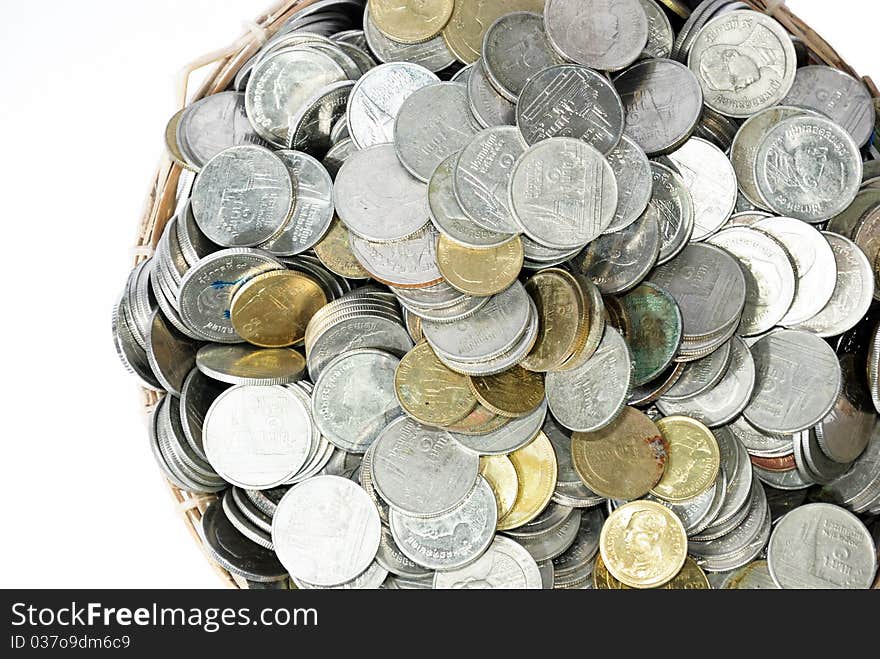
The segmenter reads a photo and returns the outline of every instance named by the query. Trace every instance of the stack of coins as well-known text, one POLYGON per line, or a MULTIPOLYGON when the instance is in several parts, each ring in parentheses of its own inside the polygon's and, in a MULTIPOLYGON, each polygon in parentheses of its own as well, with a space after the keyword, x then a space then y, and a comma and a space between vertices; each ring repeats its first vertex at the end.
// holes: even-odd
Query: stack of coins
POLYGON ((838 70, 806 64, 802 47, 774 19, 731 0, 704 0, 691 12, 678 0, 436 0, 429 2, 322 0, 296 15, 241 68, 230 89, 192 104, 171 120, 166 136, 170 153, 189 173, 181 178, 177 211, 157 235, 154 255, 132 270, 112 318, 119 357, 147 388, 167 392, 153 412, 150 443, 160 468, 177 488, 217 496, 203 518, 203 540, 213 560, 252 588, 868 588, 875 584, 880 485, 880 324, 874 307, 880 274, 880 167, 872 141, 874 105, 863 84, 838 70))

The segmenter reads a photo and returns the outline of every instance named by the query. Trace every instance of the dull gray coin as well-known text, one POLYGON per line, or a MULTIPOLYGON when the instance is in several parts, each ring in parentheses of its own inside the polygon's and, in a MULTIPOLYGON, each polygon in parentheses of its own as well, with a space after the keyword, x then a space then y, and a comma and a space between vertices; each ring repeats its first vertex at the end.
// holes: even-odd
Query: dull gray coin
POLYGON ((521 11, 506 14, 500 17, 489 27, 484 36, 482 47, 482 66, 485 74, 497 92, 509 101, 515 103, 529 78, 546 68, 560 63, 561 59, 547 39, 542 14, 521 11))
POLYGON ((535 439, 548 417, 546 399, 537 408, 526 416, 511 420, 498 428, 487 433, 479 435, 466 435, 462 433, 450 432, 453 438, 464 447, 481 455, 506 455, 525 446, 535 439))
POLYGON ((674 44, 675 34, 669 19, 658 3, 653 0, 640 0, 640 4, 645 12, 648 22, 648 38, 646 46, 641 55, 641 59, 654 58, 669 58, 674 44))
POLYGON ((650 165, 652 177, 651 197, 644 215, 654 218, 660 230, 661 245, 657 263, 661 265, 674 259, 686 246, 690 240, 694 230, 695 211, 693 199, 684 181, 679 174, 663 164, 651 161, 650 165))
POLYGON ((470 107, 473 114, 479 124, 486 128, 499 125, 516 125, 516 105, 503 97, 493 88, 486 78, 481 62, 477 61, 474 65, 467 82, 470 107))
POLYGON ((701 394, 713 388, 723 377, 729 367, 732 351, 730 342, 703 358, 687 365, 681 375, 672 387, 662 395, 669 401, 681 401, 701 394))
POLYGON ((632 139, 624 135, 616 147, 605 156, 613 170, 618 186, 618 202, 614 217, 605 233, 610 233, 622 230, 636 222, 645 211, 652 196, 652 173, 651 164, 644 152, 632 139))
POLYGON ((199 344, 176 330, 165 318, 161 311, 157 309, 153 314, 147 337, 147 348, 146 353, 149 365, 154 375, 165 390, 175 395, 180 396, 184 381, 195 363, 195 357, 199 344))

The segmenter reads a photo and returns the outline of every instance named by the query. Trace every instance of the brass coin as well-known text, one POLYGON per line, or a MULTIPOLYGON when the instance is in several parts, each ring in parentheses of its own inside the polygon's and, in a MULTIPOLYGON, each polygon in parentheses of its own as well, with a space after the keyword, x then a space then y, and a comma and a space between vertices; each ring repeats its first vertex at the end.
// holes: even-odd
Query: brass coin
POLYGON ((482 45, 486 31, 500 16, 519 11, 527 11, 543 14, 544 0, 461 0, 456 2, 451 16, 442 33, 447 46, 459 61, 465 64, 476 62, 480 58, 482 45))
POLYGON ((632 321, 627 310, 618 297, 610 296, 603 296, 604 308, 604 314, 606 322, 613 327, 618 330, 625 340, 629 340, 633 332, 632 321))
POLYGON ((472 411, 462 420, 446 427, 451 432, 455 432, 468 435, 485 434, 486 430, 483 429, 490 425, 499 427, 508 422, 508 418, 500 417, 482 405, 478 402, 472 411))
POLYGON ((683 19, 689 18, 692 12, 690 8, 681 0, 661 0, 659 1, 678 16, 683 19))
POLYGON ((517 418, 527 415, 536 409, 544 399, 544 380, 542 375, 528 371, 519 366, 515 367, 496 375, 469 378, 469 384, 478 401, 487 409, 496 414, 504 417, 517 418))
POLYGON ((519 489, 519 483, 517 473, 511 460, 506 456, 501 455, 497 456, 484 456, 480 458, 480 473, 489 484, 495 496, 498 506, 498 521, 506 516, 512 509, 515 503, 519 489))
POLYGON ((209 344, 202 347, 196 355, 196 366, 203 373, 209 377, 228 384, 269 385, 293 383, 301 379, 306 369, 306 360, 299 352, 290 348, 267 349, 241 344, 229 345, 209 344))
POLYGON ((544 510, 551 500, 557 481, 557 463, 553 446, 543 432, 539 432, 535 439, 530 444, 508 455, 515 469, 519 483, 516 501, 511 511, 498 522, 498 530, 506 530, 520 527, 537 517, 544 510))
MULTIPOLYGON (((687 557, 683 567, 673 579, 658 588, 669 590, 711 589, 708 577, 692 558, 687 557)), ((599 589, 617 589, 621 590, 634 589, 620 581, 610 574, 602 559, 600 554, 596 559, 592 575, 594 588, 599 589)))
POLYGON ((648 493, 661 480, 667 460, 668 447, 658 427, 648 416, 632 407, 626 407, 616 421, 599 431, 589 433, 575 432, 572 436, 572 455, 575 468, 585 485, 598 494, 611 499, 628 500, 638 499, 648 493))
POLYGON ((700 495, 712 486, 718 474, 720 459, 718 443, 711 430, 698 421, 685 416, 670 416, 659 420, 656 424, 667 443, 668 456, 663 476, 651 492, 655 496, 669 502, 681 502, 700 495))
POLYGON ((600 535, 599 548, 604 565, 611 575, 623 583, 634 588, 657 588, 669 582, 681 571, 687 556, 687 536, 681 520, 669 509, 657 502, 642 500, 625 504, 612 513, 605 522, 600 535))
POLYGON ((351 279, 367 279, 371 276, 363 267, 351 251, 349 240, 350 235, 348 229, 335 215, 329 230, 325 236, 314 248, 315 254, 324 266, 336 275, 351 279))
POLYGON ((448 283, 457 290, 466 294, 479 297, 487 297, 504 291, 516 280, 522 268, 524 260, 524 249, 520 238, 516 237, 500 246, 484 249, 476 249, 463 246, 442 235, 438 241, 436 257, 439 270, 448 283))
POLYGON ((592 281, 585 277, 574 272, 573 276, 578 285, 578 290, 581 297, 583 313, 580 322, 578 343, 574 353, 558 370, 571 370, 577 368, 583 364, 594 354, 600 343, 604 333, 605 323, 604 303, 599 289, 592 281))
POLYGON ((427 342, 421 342, 402 358, 395 374, 395 388, 398 400, 402 408, 414 419, 424 424, 436 426, 448 426, 461 421, 468 416, 477 404, 477 400, 468 386, 468 377, 454 372, 441 363, 427 342))
POLYGON ((454 0, 370 0, 370 14, 376 27, 386 36, 395 41, 403 43, 418 43, 427 41, 438 35, 450 19, 453 11, 454 0))
POLYGON ((538 338, 531 352, 521 363, 522 368, 537 372, 548 372, 559 367, 574 354, 583 336, 581 320, 583 316, 583 299, 577 282, 571 274, 559 268, 550 268, 537 273, 526 282, 526 290, 535 302, 539 319, 539 333, 538 338))

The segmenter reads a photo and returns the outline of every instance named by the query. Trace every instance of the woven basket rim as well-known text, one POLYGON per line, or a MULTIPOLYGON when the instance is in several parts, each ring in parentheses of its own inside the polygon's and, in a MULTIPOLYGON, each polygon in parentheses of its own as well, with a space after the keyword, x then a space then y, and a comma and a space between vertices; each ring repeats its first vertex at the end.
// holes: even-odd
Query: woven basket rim
MULTIPOLYGON (((227 47, 208 54, 192 62, 181 71, 178 82, 178 110, 206 96, 225 90, 243 65, 278 31, 291 16, 320 0, 281 0, 262 13, 249 26, 249 30, 227 47), (213 70, 201 86, 194 93, 189 94, 189 81, 193 73, 212 66, 213 70)), ((177 188, 181 175, 187 170, 166 153, 162 158, 150 185, 138 227, 135 248, 134 266, 151 255, 166 224, 175 211, 177 188)), ((880 92, 869 77, 861 77, 828 42, 779 0, 744 0, 754 9, 772 16, 794 36, 803 41, 815 61, 844 71, 864 81, 880 109, 880 92)), ((200 531, 202 515, 209 504, 217 499, 216 495, 197 494, 182 490, 166 480, 166 484, 183 518, 188 531, 226 587, 246 588, 244 580, 228 572, 212 560, 203 542, 200 531)), ((143 388, 144 412, 148 414, 154 409, 159 399, 159 393, 143 388)))

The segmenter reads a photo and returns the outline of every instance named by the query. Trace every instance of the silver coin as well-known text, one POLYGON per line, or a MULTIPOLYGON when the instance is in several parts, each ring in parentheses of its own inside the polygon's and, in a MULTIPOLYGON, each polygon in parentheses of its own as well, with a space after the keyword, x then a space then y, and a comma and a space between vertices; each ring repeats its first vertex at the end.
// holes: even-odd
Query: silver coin
POLYGON ((570 512, 562 523, 551 529, 543 532, 527 536, 517 536, 513 538, 529 552, 532 557, 539 563, 557 558, 570 548, 577 536, 580 527, 581 511, 568 508, 570 512))
POLYGON ((605 154, 615 147, 623 134, 625 117, 624 107, 613 85, 602 75, 585 67, 572 64, 562 64, 545 69, 534 75, 527 83, 520 94, 516 109, 516 123, 526 143, 530 145, 554 137, 567 137, 580 139, 605 154))
POLYGON ((184 257, 190 266, 194 265, 202 258, 220 248, 208 239, 199 228, 192 213, 191 198, 178 217, 177 224, 177 240, 184 257))
POLYGON ((759 486, 760 494, 758 498, 761 504, 756 511, 751 511, 748 517, 739 526, 726 536, 709 544, 712 554, 701 556, 700 565, 705 571, 728 571, 736 569, 756 559, 763 552, 771 533, 771 516, 762 490, 759 486))
POLYGON ((704 240, 722 228, 733 213, 737 198, 737 180, 733 167, 725 154, 713 144, 699 138, 691 138, 683 146, 667 156, 683 179, 693 199, 695 216, 694 229, 691 239, 696 242, 704 240))
POLYGON ((276 152, 286 166, 296 184, 296 195, 292 216, 280 235, 259 247, 275 255, 290 256, 302 253, 312 248, 322 239, 329 229, 334 216, 334 208, 332 198, 333 182, 328 171, 322 164, 310 155, 297 151, 283 150, 276 152))
POLYGON ((231 523, 223 511, 221 502, 215 501, 208 506, 202 517, 200 537, 204 538, 205 545, 212 560, 231 573, 254 582, 267 583, 286 581, 288 576, 286 571, 273 552, 245 538, 231 523))
POLYGON ((661 247, 661 238, 660 229, 653 214, 646 213, 634 223, 615 233, 606 233, 590 243, 572 262, 576 270, 591 279, 603 294, 619 294, 632 289, 644 280, 657 262, 661 247))
POLYGON ((755 363, 748 347, 738 338, 734 338, 732 344, 732 354, 730 367, 722 380, 712 389, 704 393, 682 401, 672 401, 661 398, 656 404, 664 415, 682 414, 693 418, 713 429, 729 423, 741 413, 749 403, 755 386, 755 363))
POLYGON ((222 393, 211 406, 204 422, 204 449, 211 465, 223 478, 233 484, 246 489, 267 489, 283 484, 295 475, 305 463, 316 435, 308 409, 294 392, 282 385, 268 386, 238 385, 222 393))
POLYGON ((393 537, 389 527, 382 525, 379 548, 375 560, 390 573, 398 576, 419 578, 429 575, 433 576, 430 572, 410 559, 403 553, 393 537))
POLYGON ((694 230, 695 211, 693 199, 681 176, 665 165, 655 162, 650 163, 652 178, 651 197, 644 215, 654 218, 660 230, 661 242, 658 264, 667 263, 680 254, 690 240, 694 230))
POLYGON ((473 66, 467 82, 470 108, 478 123, 486 128, 499 125, 516 125, 516 105, 507 100, 496 91, 487 80, 480 61, 476 61, 473 66))
POLYGON ((605 519, 600 507, 591 510, 582 512, 579 530, 574 542, 568 550, 553 560, 557 587, 562 583, 570 584, 574 582, 590 576, 594 559, 598 552, 600 535, 605 519))
POLYGON ((226 149, 206 163, 196 181, 192 192, 192 211, 200 230, 214 243, 229 247, 252 247, 265 242, 277 235, 288 221, 295 197, 294 185, 284 162, 267 148, 247 145, 226 149))
POLYGON ((696 497, 679 503, 671 503, 650 495, 646 498, 657 502, 669 508, 682 522, 688 535, 694 533, 695 529, 699 528, 710 512, 711 506, 717 494, 717 485, 713 484, 709 489, 696 497))
POLYGON ((149 366, 162 388, 179 397, 185 379, 195 364, 195 355, 200 345, 179 332, 169 323, 158 308, 153 314, 146 338, 147 342, 146 356, 149 366))
POLYGON ((536 409, 525 416, 510 421, 498 429, 482 435, 467 435, 450 431, 451 436, 464 447, 481 455, 506 455, 527 445, 535 439, 548 417, 546 399, 536 409))
POLYGON ((753 466, 753 471, 756 477, 764 484, 779 490, 788 491, 794 491, 806 489, 814 485, 813 481, 804 479, 797 469, 781 472, 776 472, 753 466))
POLYGON ((748 117, 779 103, 789 91, 794 81, 797 64, 797 58, 791 38, 779 22, 772 17, 750 11, 734 11, 710 20, 694 38, 688 58, 689 67, 697 76, 703 89, 706 105, 719 113, 733 117, 748 117))
POLYGON ((253 127, 261 137, 277 147, 288 149, 292 139, 291 120, 312 96, 328 85, 346 80, 345 70, 332 57, 325 53, 304 48, 286 48, 262 57, 252 70, 245 92, 245 103, 247 115, 253 127))
POLYGON ((453 185, 454 195, 464 213, 471 221, 484 229, 497 233, 508 234, 517 234, 520 230, 512 216, 508 191, 515 164, 525 151, 517 129, 511 126, 499 126, 482 130, 463 148, 456 162, 453 174, 453 185))
POLYGON ((578 139, 557 137, 542 141, 529 148, 515 164, 510 180, 510 208, 515 221, 526 235, 537 242, 556 249, 572 249, 583 246, 606 231, 612 220, 617 206, 617 185, 613 171, 600 152, 578 139))
POLYGON ((397 115, 406 98, 418 89, 439 82, 439 78, 432 72, 419 65, 405 62, 394 62, 376 67, 361 77, 353 89, 348 103, 347 116, 349 133, 355 145, 361 150, 380 144, 394 142, 394 123, 397 115))
POLYGON ((322 161, 323 165, 334 180, 338 172, 342 165, 357 149, 353 142, 350 138, 344 138, 332 147, 322 161))
POLYGON ((429 517, 446 513, 458 506, 473 488, 478 478, 479 456, 463 448, 448 432, 424 426, 405 416, 390 423, 375 442, 375 449, 372 459, 372 475, 375 488, 382 498, 394 509, 414 517, 429 517))
POLYGON ((756 382, 754 396, 744 412, 746 420, 759 429, 776 434, 791 434, 814 426, 830 412, 841 391, 841 369, 833 349, 824 341, 816 336, 802 331, 782 330, 759 339, 751 348, 756 367, 756 382))
POLYGON ((738 131, 731 146, 730 156, 736 175, 740 191, 752 205, 763 207, 765 203, 757 187, 757 183, 755 179, 755 166, 758 149, 768 131, 781 121, 787 119, 799 116, 808 116, 816 114, 803 108, 782 106, 776 106, 762 111, 749 118, 738 131))
POLYGON ((788 435, 772 435, 761 431, 754 427, 744 417, 740 417, 727 426, 726 426, 743 445, 750 455, 754 455, 758 457, 775 457, 790 454, 792 447, 792 437, 788 435))
POLYGON ((434 589, 542 589, 542 578, 537 564, 528 552, 516 542, 503 536, 496 536, 489 548, 479 559, 465 567, 450 571, 436 573, 434 579, 434 589))
POLYGON ((317 379, 327 364, 343 352, 361 348, 377 348, 401 356, 413 348, 413 343, 401 322, 387 317, 373 314, 359 314, 345 317, 339 320, 315 337, 308 355, 308 366, 311 377, 317 379))
POLYGON ((316 425, 324 437, 337 447, 350 453, 364 453, 389 422, 402 414, 394 391, 394 375, 399 359, 388 353, 374 349, 359 349, 342 354, 325 367, 316 381, 312 399, 312 410, 316 425))
POLYGON ((554 503, 550 503, 536 518, 515 529, 506 530, 505 534, 517 540, 538 538, 559 529, 569 520, 573 517, 577 517, 577 527, 580 522, 580 513, 573 508, 554 503))
POLYGON ((422 288, 406 288, 390 287, 400 302, 418 309, 443 309, 452 307, 470 297, 456 290, 444 280, 434 285, 422 288))
POLYGON ((477 65, 475 62, 462 67, 450 78, 450 82, 458 82, 466 85, 467 86, 470 80, 471 75, 477 65))
POLYGON ((860 499, 871 493, 872 489, 880 482, 880 471, 876 468, 880 461, 880 423, 875 423, 867 448, 854 462, 850 470, 823 489, 823 495, 830 500, 846 506, 851 506, 860 499))
POLYGON ((769 233, 748 227, 733 227, 722 231, 709 239, 708 243, 724 249, 738 260, 746 277, 746 300, 738 333, 743 336, 754 336, 762 334, 780 323, 788 313, 797 292, 797 279, 792 260, 784 246, 769 233))
MULTIPOLYGON (((845 353, 839 360, 841 368, 843 385, 841 393, 830 412, 815 428, 814 440, 810 442, 811 446, 817 444, 829 459, 844 465, 852 463, 864 452, 870 440, 876 418, 862 365, 857 367, 855 355, 845 353)), ((828 471, 834 468, 830 466, 825 469, 813 467, 816 472, 828 471)), ((821 460, 822 455, 816 455, 816 451, 808 451, 815 455, 815 460, 821 460)))
POLYGON ((857 146, 849 134, 832 121, 819 117, 800 116, 780 122, 768 132, 759 146, 755 166, 757 189, 769 208, 778 214, 814 223, 825 221, 843 212, 852 203, 859 191, 862 174, 862 160, 857 146))
POLYGON ((297 114, 291 118, 290 139, 288 148, 321 156, 327 153, 332 144, 332 130, 346 116, 348 99, 355 83, 350 80, 345 80, 324 87, 307 100, 297 114))
POLYGON ((494 88, 510 102, 516 102, 528 79, 542 70, 561 62, 560 58, 547 39, 542 14, 520 11, 506 14, 498 18, 485 32, 482 47, 482 63, 483 71, 494 88))
POLYGON ((364 17, 364 35, 371 52, 381 61, 387 63, 403 62, 416 64, 433 72, 441 71, 452 65, 456 61, 454 56, 447 47, 441 34, 425 42, 413 44, 406 44, 389 39, 378 30, 371 16, 368 3, 364 17))
POLYGON ((874 279, 873 268, 862 250, 849 239, 826 231, 824 235, 830 245, 835 258, 837 276, 834 289, 830 300, 820 312, 805 322, 798 325, 796 329, 806 330, 823 337, 837 336, 853 328, 867 313, 872 303, 874 294, 874 279))
POLYGON ((272 538, 278 558, 293 577, 318 586, 336 586, 356 578, 370 566, 377 553, 381 532, 381 524, 376 509, 363 489, 349 480, 334 476, 319 476, 294 486, 282 498, 273 517, 272 538))
POLYGON ((701 338, 716 334, 738 321, 745 303, 746 281, 739 263, 725 251, 715 246, 697 243, 686 246, 679 256, 670 262, 657 268, 650 274, 649 279, 662 287, 674 297, 682 312, 685 337, 701 338))
POLYGON ((779 325, 790 326, 797 325, 812 318, 823 309, 830 300, 836 284, 836 263, 834 253, 827 239, 812 226, 792 218, 774 218, 759 219, 753 226, 770 234, 785 247, 795 263, 795 272, 798 278, 795 297, 791 307, 786 315, 779 321, 779 325))
POLYGON ((869 140, 874 130, 875 118, 875 110, 872 97, 865 85, 843 71, 831 67, 815 65, 799 68, 796 73, 793 85, 783 102, 787 104, 813 109, 828 117, 849 132, 859 147, 864 146, 869 140))
POLYGON ((618 203, 614 217, 606 232, 610 233, 622 230, 636 222, 645 211, 652 196, 652 175, 651 164, 643 150, 627 136, 622 136, 617 146, 608 153, 606 157, 613 170, 618 186, 618 203))
POLYGON ((614 83, 626 111, 625 133, 631 138, 651 157, 675 150, 690 138, 699 123, 703 105, 703 96, 699 83, 693 73, 681 63, 666 59, 640 61, 614 79, 614 83))
POLYGON ((828 589, 839 588, 862 589, 870 588, 877 568, 876 550, 870 533, 861 521, 851 513, 832 504, 815 503, 802 506, 783 517, 775 526, 768 547, 768 562, 771 576, 780 588, 799 589, 809 588, 828 589))
POLYGON ((540 268, 551 267, 568 259, 578 253, 581 249, 567 250, 562 250, 550 248, 535 242, 526 236, 520 235, 523 246, 526 260, 539 264, 543 264, 540 268))
MULTIPOLYGON (((374 58, 367 52, 368 48, 365 43, 363 47, 342 41, 334 40, 336 47, 353 60, 357 66, 361 75, 376 67, 378 64, 374 58)), ((353 79, 359 79, 359 76, 353 79)))
POLYGON ((228 385, 217 381, 205 375, 197 369, 193 369, 187 377, 182 387, 179 406, 182 428, 186 439, 192 449, 206 460, 203 444, 203 429, 204 419, 211 405, 221 393, 227 389, 228 385))
POLYGON ((492 297, 486 305, 476 313, 453 325, 423 321, 422 328, 425 337, 437 353, 448 355, 453 361, 474 362, 489 360, 506 352, 517 342, 528 322, 530 310, 529 303, 530 299, 523 286, 518 282, 514 282, 512 286, 501 293, 492 297))
POLYGON ((669 58, 674 44, 675 34, 669 19, 661 7, 653 0, 640 0, 640 4, 645 12, 648 23, 648 36, 647 43, 641 55, 641 59, 652 58, 669 58))
POLYGON ((320 586, 306 582, 291 575, 291 581, 300 589, 343 589, 366 590, 376 590, 380 588, 388 576, 388 570, 383 567, 378 561, 373 561, 367 569, 359 575, 353 579, 334 586, 320 586))
POLYGON ((400 550, 409 558, 419 565, 429 569, 448 571, 460 568, 471 563, 484 553, 494 539, 498 507, 493 491, 485 479, 478 476, 474 487, 457 507, 447 513, 429 518, 412 517, 392 510, 390 514, 390 528, 400 550))
POLYGON ((599 70, 612 71, 622 69, 638 59, 647 44, 648 36, 648 20, 639 0, 547 0, 544 12, 548 37, 558 52, 568 60, 599 70))
POLYGON ((264 251, 246 248, 233 248, 216 252, 203 259, 184 276, 180 289, 180 314, 185 323, 195 332, 206 340, 222 343, 235 343, 241 341, 231 322, 230 310, 232 299, 240 286, 252 278, 270 271, 284 269, 281 264, 264 251))
POLYGON ((714 512, 711 522, 700 533, 699 537, 710 540, 714 537, 719 537, 730 531, 730 529, 740 523, 739 517, 748 506, 755 482, 749 454, 731 426, 723 426, 713 431, 719 445, 721 467, 725 475, 725 495, 721 504, 714 512))
MULTIPOLYGON (((822 449, 817 439, 817 434, 813 428, 795 435, 794 446, 794 454, 798 470, 802 469, 809 473, 811 479, 820 484, 829 484, 847 472, 852 462, 842 463, 831 460, 822 449)), ((870 436, 870 426, 865 436, 864 443, 860 446, 865 447, 870 436)))
MULTIPOLYGON (((456 198, 454 190, 454 175, 458 154, 454 154, 442 162, 434 171, 428 184, 428 206, 432 222, 438 231, 455 242, 474 248, 486 248, 500 246, 512 239, 513 234, 490 231, 477 224, 467 216, 456 198)), ((502 194, 506 205, 506 186, 502 194)))
POLYGON ((415 178, 401 165, 393 146, 385 144, 371 147, 354 153, 345 161, 337 175, 333 192, 333 200, 338 215, 352 233, 366 240, 377 242, 391 242, 407 238, 417 232, 429 222, 425 206, 425 185, 415 178))
POLYGON ((396 117, 394 127, 395 149, 400 161, 410 174, 421 181, 427 182, 436 168, 443 160, 464 148, 473 138, 479 129, 470 111, 466 87, 462 84, 449 82, 435 84, 420 88, 409 95, 402 105, 396 117))
POLYGON ((632 364, 628 347, 620 334, 613 327, 606 327, 601 343, 595 353, 582 365, 572 370, 548 373, 545 382, 548 405, 556 420, 570 430, 582 432, 594 432, 612 423, 621 412, 629 395, 632 375, 632 364))
POLYGON ((441 281, 442 276, 436 263, 436 252, 437 232, 429 227, 405 239, 390 243, 382 243, 367 241, 353 234, 350 237, 350 245, 353 253, 362 266, 377 280, 390 285, 399 286, 422 287, 432 285, 441 281))
POLYGON ((722 347, 703 358, 690 363, 685 368, 681 375, 668 391, 663 394, 664 398, 670 401, 681 401, 701 394, 715 387, 727 371, 730 363, 732 351, 731 343, 725 343, 722 347))

